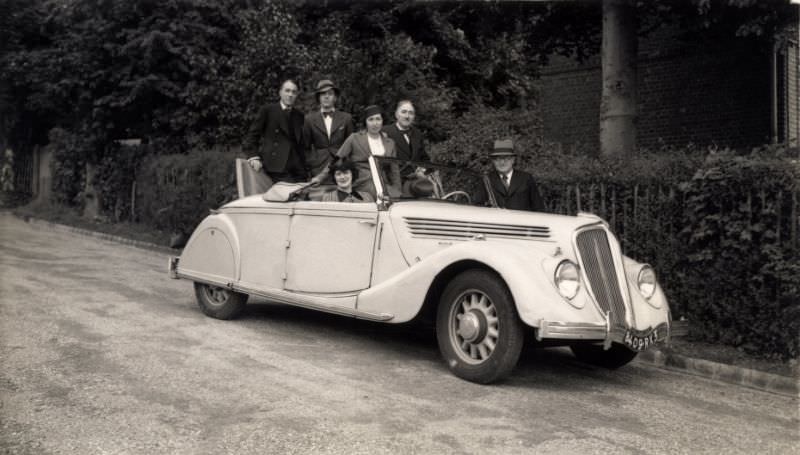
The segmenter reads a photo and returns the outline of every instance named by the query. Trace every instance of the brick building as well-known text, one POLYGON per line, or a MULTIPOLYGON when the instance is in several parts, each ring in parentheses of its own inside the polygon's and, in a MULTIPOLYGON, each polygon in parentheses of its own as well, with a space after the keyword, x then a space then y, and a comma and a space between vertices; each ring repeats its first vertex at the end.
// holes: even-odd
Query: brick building
MULTIPOLYGON (((768 44, 751 39, 733 37, 723 41, 688 41, 678 38, 673 30, 664 29, 639 39, 638 62, 637 147, 654 149, 664 145, 681 146, 688 144, 745 147, 774 142, 785 142, 797 147, 800 136, 800 49, 797 28, 784 45, 768 44)), ((540 98, 546 139, 562 143, 566 146, 581 146, 596 150, 599 139, 599 110, 602 90, 600 56, 582 63, 556 56, 542 69, 540 98)))

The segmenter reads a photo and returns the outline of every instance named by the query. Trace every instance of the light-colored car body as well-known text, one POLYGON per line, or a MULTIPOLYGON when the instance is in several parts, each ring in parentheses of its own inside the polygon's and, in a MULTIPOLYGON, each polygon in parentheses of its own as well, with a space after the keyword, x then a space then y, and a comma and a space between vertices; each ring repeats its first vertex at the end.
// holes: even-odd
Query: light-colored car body
MULTIPOLYGON (((350 203, 301 200, 269 203, 259 194, 243 197, 225 205, 202 221, 191 236, 180 257, 170 260, 171 275, 244 295, 259 296, 273 301, 385 323, 405 323, 421 315, 426 306, 437 306, 448 283, 467 269, 492 274, 509 292, 519 320, 536 339, 565 344, 590 343, 608 349, 615 343, 634 353, 669 339, 671 320, 667 301, 659 285, 643 293, 640 282, 642 270, 650 268, 623 255, 618 242, 603 219, 590 214, 568 216, 474 206, 433 199, 393 201, 383 194, 384 182, 378 176, 375 159, 371 162, 379 200, 374 203, 350 203), (565 260, 577 266, 580 281, 574 296, 565 296, 556 280, 557 270, 565 260)), ((459 321, 453 319, 454 331, 470 332, 468 327, 458 328, 459 321)), ((461 332, 455 336, 456 344, 464 342, 461 332)))

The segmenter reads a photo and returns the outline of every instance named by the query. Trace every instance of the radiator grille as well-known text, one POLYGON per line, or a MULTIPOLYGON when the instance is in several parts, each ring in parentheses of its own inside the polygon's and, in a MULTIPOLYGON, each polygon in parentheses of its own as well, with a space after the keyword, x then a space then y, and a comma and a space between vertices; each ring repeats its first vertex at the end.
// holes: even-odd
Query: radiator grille
POLYGON ((625 308, 613 259, 606 232, 600 229, 592 229, 580 233, 577 237, 577 244, 583 268, 589 281, 589 287, 603 310, 610 312, 610 319, 613 326, 625 326, 625 308))
POLYGON ((405 217, 406 224, 412 236, 426 238, 444 238, 469 239, 479 234, 489 237, 523 239, 546 239, 550 237, 549 228, 545 226, 532 226, 492 223, 421 218, 411 217, 405 217))

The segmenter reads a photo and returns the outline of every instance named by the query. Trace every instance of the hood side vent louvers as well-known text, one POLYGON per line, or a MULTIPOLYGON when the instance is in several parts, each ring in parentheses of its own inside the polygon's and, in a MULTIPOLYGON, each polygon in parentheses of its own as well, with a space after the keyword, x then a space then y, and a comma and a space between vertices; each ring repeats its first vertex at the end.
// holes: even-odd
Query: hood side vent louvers
POLYGON ((488 238, 498 238, 532 240, 548 239, 550 235, 550 227, 479 222, 410 217, 403 218, 413 238, 453 239, 468 240, 478 235, 482 235, 488 238))

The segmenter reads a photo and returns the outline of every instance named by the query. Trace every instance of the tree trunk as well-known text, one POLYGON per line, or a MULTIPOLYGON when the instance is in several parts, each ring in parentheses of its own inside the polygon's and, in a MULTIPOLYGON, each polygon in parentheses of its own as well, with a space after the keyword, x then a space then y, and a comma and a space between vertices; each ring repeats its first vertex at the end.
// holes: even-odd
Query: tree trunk
POLYGON ((602 78, 603 82, 600 112, 600 140, 601 154, 605 156, 616 155, 631 155, 635 153, 636 141, 636 90, 637 68, 637 21, 635 9, 632 0, 603 0, 602 59, 602 78))

